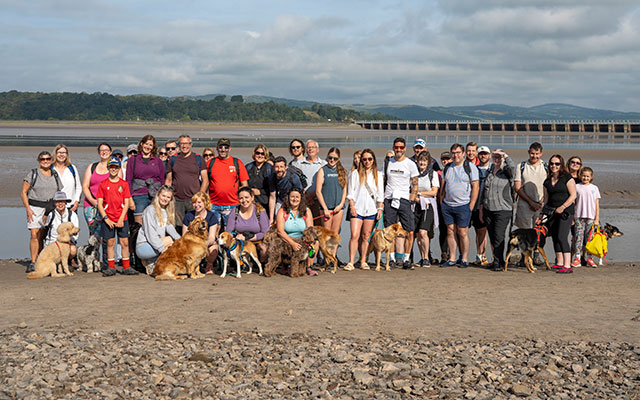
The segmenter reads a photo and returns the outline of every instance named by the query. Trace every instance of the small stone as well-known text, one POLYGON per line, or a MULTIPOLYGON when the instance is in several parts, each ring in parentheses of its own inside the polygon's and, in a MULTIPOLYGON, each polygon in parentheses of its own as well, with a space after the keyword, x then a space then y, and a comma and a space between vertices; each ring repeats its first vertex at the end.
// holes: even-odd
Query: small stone
POLYGON ((155 375, 157 376, 153 376, 152 383, 153 381, 153 385, 157 385, 161 383, 164 377, 163 375, 155 375))
POLYGON ((575 373, 580 373, 584 371, 583 367, 579 364, 575 364, 575 363, 571 365, 572 371, 575 373))
POLYGON ((374 376, 370 375, 368 371, 369 370, 359 369, 354 369, 352 372, 353 378, 356 382, 360 384, 367 385, 371 384, 374 380, 374 376))
POLYGON ((22 321, 24 322, 20 322, 18 325, 18 328, 23 329, 27 328, 27 326, 26 322, 22 321))
POLYGON ((524 397, 530 396, 532 392, 530 387, 520 383, 517 383, 510 387, 510 392, 517 396, 524 397))
POLYGON ((160 366, 161 368, 164 363, 161 361, 156 359, 152 359, 150 363, 154 366, 159 368, 160 366))
POLYGON ((388 362, 383 362, 382 371, 385 372, 391 373, 392 372, 396 372, 400 370, 398 367, 396 367, 394 363, 388 362))
POLYGON ((31 351, 39 349, 38 348, 38 347, 31 343, 29 344, 25 347, 27 350, 31 350, 31 351))
POLYGON ((215 359, 214 357, 206 353, 198 352, 199 353, 194 353, 189 359, 189 361, 198 361, 210 363, 214 361, 215 359))
POLYGON ((348 353, 344 351, 338 351, 332 354, 332 360, 337 363, 344 363, 348 361, 350 357, 348 353))

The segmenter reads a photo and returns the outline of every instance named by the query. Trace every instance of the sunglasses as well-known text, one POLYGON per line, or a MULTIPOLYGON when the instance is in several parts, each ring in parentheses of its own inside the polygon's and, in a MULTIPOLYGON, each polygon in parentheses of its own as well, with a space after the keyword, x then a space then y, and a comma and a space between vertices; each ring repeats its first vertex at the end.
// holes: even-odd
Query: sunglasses
POLYGON ((174 188, 171 186, 165 184, 161 186, 160 190, 167 190, 173 192, 174 192, 174 188))
POLYGON ((301 145, 297 145, 297 146, 292 145, 291 147, 290 145, 290 149, 301 149, 302 147, 301 145))
POLYGON ((254 154, 257 155, 265 156, 265 153, 261 151, 255 151, 254 154))
POLYGON ((365 157, 360 159, 363 161, 373 161, 373 157, 365 157))
POLYGON ((44 158, 40 158, 39 161, 50 161, 53 159, 50 157, 42 157, 44 158))
POLYGON ((164 155, 168 155, 168 153, 166 152, 159 152, 159 155, 162 155, 160 156, 164 155))
POLYGON ((191 142, 182 142, 178 144, 181 146, 186 145, 190 145, 193 143, 191 142))
POLYGON ((339 157, 329 156, 328 155, 327 160, 332 161, 338 161, 339 159, 339 157))
POLYGON ((202 157, 212 157, 215 155, 211 153, 206 153, 202 155, 204 156, 202 157))
POLYGON ((227 150, 229 149, 229 145, 219 145, 217 148, 221 150, 227 150))
POLYGON ((172 151, 177 149, 177 147, 175 146, 171 146, 173 147, 167 147, 167 151, 168 150, 172 151))
POLYGON ((129 151, 128 154, 137 154, 137 151, 133 150, 135 151, 129 151))
POLYGON ((562 164, 563 163, 555 162, 549 162, 549 165, 552 166, 561 166, 562 164))
POLYGON ((579 161, 572 160, 571 159, 570 164, 581 165, 583 164, 579 161))
POLYGON ((396 150, 403 150, 407 147, 403 146, 393 146, 393 149, 396 150))

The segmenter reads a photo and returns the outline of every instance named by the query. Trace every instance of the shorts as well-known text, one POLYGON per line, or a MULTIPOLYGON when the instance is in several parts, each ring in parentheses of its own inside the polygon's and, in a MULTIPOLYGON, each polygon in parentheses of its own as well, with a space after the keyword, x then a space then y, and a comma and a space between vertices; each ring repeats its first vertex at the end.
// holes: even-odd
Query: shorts
POLYGON ((370 216, 366 216, 356 215, 356 217, 352 217, 352 218, 356 218, 362 220, 375 220, 377 214, 374 214, 370 216))
POLYGON ((472 213, 470 209, 468 204, 452 207, 443 202, 441 206, 442 210, 442 215, 445 225, 455 225, 462 228, 469 227, 472 213))
POLYGON ((238 206, 236 205, 219 205, 211 204, 211 212, 215 214, 220 224, 226 227, 228 218, 232 210, 238 206))
POLYGON ((123 225, 124 226, 120 228, 116 227, 111 230, 105 221, 102 221, 101 231, 102 233, 101 235, 103 239, 108 239, 115 238, 116 232, 119 239, 125 238, 129 238, 129 227, 128 220, 125 220, 123 225))
POLYGON ((477 209, 472 212, 471 219, 471 224, 475 229, 486 228, 487 226, 485 222, 480 221, 480 213, 478 209, 477 209))
POLYGON ((415 218, 411 202, 406 199, 400 199, 400 206, 396 209, 391 207, 392 199, 384 199, 384 226, 387 227, 396 223, 399 222, 407 232, 413 232, 415 228, 415 218))
POLYGON ((32 221, 27 221, 27 228, 30 229, 40 229, 44 227, 44 223, 43 218, 46 210, 42 207, 38 207, 29 205, 30 208, 35 214, 32 221))
POLYGON ((415 234, 420 230, 427 231, 430 238, 432 238, 434 233, 434 212, 433 207, 430 206, 427 210, 416 210, 415 217, 415 234))
POLYGON ((540 211, 533 211, 527 202, 523 200, 519 200, 517 204, 516 217, 515 215, 514 225, 516 228, 529 229, 533 228, 534 226, 535 219, 540 215, 540 211))
POLYGON ((133 213, 134 216, 140 216, 142 215, 144 210, 150 205, 152 201, 148 194, 145 194, 141 195, 133 195, 132 198, 134 202, 135 206, 135 210, 133 213))

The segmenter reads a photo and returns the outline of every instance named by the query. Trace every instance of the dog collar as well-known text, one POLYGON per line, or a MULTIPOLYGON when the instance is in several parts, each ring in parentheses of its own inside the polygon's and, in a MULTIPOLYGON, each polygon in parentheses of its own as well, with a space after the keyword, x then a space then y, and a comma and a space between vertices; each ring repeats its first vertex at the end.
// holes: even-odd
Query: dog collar
POLYGON ((313 258, 313 257, 315 254, 315 250, 311 244, 307 243, 304 241, 302 241, 303 245, 308 249, 308 252, 309 258, 313 258))

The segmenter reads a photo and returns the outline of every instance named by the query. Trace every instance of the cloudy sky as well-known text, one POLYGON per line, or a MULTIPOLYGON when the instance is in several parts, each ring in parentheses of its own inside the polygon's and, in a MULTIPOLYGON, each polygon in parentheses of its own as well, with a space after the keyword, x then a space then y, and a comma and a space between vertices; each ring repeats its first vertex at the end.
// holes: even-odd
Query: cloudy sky
POLYGON ((116 94, 199 95, 215 93, 274 96, 337 103, 448 105, 471 105, 494 103, 527 106, 555 102, 626 111, 640 111, 640 2, 636 0, 415 0, 336 0, 312 1, 130 0, 0 0, 0 90, 40 91, 107 92, 116 94))

